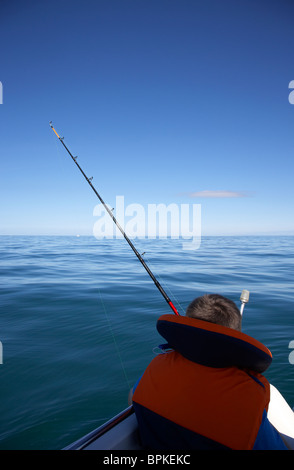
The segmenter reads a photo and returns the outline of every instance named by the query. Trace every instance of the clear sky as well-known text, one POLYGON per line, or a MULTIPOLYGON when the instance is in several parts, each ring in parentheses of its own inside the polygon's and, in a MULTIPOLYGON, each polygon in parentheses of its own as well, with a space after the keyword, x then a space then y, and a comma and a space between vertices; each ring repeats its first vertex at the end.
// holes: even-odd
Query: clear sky
POLYGON ((117 196, 124 196, 126 204, 202 204, 202 234, 294 234, 293 212, 294 192, 294 105, 289 102, 289 82, 294 79, 294 3, 287 0, 35 0, 0 0, 0 78, 3 88, 3 102, 0 106, 0 171, 1 217, 0 234, 91 234, 96 220, 92 213, 98 201, 71 161, 49 126, 51 121, 79 162, 106 202, 114 207, 117 196))

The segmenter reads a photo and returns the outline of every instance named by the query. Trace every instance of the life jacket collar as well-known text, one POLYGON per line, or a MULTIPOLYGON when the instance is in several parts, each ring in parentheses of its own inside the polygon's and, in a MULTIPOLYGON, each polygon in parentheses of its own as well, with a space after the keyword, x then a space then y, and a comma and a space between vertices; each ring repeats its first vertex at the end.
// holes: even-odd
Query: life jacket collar
POLYGON ((172 314, 166 314, 158 318, 157 325, 157 329, 160 334, 168 343, 169 347, 177 351, 186 358, 192 361, 205 366, 218 368, 231 367, 235 366, 240 368, 249 369, 256 372, 262 373, 268 368, 272 361, 272 355, 268 348, 258 341, 251 337, 243 333, 236 330, 204 321, 182 316, 176 316, 172 314))

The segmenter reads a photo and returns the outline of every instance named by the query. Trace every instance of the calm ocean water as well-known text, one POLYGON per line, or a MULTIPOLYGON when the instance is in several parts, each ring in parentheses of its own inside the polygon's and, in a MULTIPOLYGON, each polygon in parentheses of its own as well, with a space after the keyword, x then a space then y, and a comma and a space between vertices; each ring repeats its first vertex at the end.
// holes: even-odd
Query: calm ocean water
MULTIPOLYGON (((3 348, 3 362, 0 366, 0 449, 60 449, 95 428, 127 406, 127 397, 129 389, 154 355, 153 348, 163 341, 155 329, 157 316, 172 312, 125 240, 97 240, 92 237, 41 237, 1 236, 0 241, 0 338, 3 348)), ((294 365, 289 363, 289 342, 294 339, 294 294, 293 287, 294 257, 294 237, 204 237, 198 251, 183 251, 181 240, 133 240, 139 252, 146 252, 145 260, 181 313, 192 299, 204 293, 219 293, 229 297, 238 304, 242 289, 250 289, 250 301, 244 312, 243 331, 264 343, 273 353, 273 363, 265 375, 282 393, 290 405, 294 407, 294 365)))

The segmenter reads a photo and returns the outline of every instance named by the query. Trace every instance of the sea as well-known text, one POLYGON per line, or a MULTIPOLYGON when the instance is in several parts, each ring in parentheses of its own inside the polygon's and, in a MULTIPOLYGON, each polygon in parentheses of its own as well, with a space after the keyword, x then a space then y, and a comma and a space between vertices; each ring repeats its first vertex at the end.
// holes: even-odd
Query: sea
MULTIPOLYGON (((146 271, 124 239, 99 239, 89 236, 0 236, 0 450, 50 450, 61 449, 99 426, 128 406, 128 392, 157 352, 157 346, 164 341, 155 329, 158 316, 172 311, 146 271)), ((250 298, 243 315, 243 332, 259 340, 269 348, 273 355, 273 362, 264 375, 283 395, 292 408, 294 404, 294 361, 291 357, 294 337, 294 236, 252 236, 202 237, 198 250, 184 250, 182 239, 134 239, 133 243, 180 313, 184 314, 187 306, 194 298, 205 293, 217 293, 229 297, 240 307, 240 294, 243 289, 250 290, 250 298)))

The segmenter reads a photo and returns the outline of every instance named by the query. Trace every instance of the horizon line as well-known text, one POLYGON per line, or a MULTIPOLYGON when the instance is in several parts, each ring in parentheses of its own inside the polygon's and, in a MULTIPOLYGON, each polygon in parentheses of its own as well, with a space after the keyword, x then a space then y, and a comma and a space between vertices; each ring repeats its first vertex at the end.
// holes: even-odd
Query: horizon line
MULTIPOLYGON (((0 233, 0 237, 4 237, 9 236, 14 237, 43 237, 73 237, 77 238, 88 237, 94 238, 98 240, 103 240, 124 239, 124 236, 116 237, 97 237, 92 234, 84 234, 48 233, 5 233, 0 233)), ((287 231, 283 232, 264 232, 236 233, 211 233, 201 234, 201 237, 232 237, 243 236, 241 237, 250 236, 294 236, 294 231, 287 231)), ((128 237, 134 239, 148 239, 152 240, 163 239, 179 239, 188 240, 194 238, 191 236, 190 238, 181 236, 176 237, 169 235, 165 237, 155 236, 150 237, 141 235, 142 236, 128 237)))

